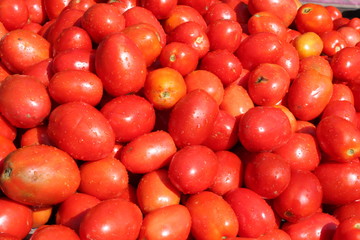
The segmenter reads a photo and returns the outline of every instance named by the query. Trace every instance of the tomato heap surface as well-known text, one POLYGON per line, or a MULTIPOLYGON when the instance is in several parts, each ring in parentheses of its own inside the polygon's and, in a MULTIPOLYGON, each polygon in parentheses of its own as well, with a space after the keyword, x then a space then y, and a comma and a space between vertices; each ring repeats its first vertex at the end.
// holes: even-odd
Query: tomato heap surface
POLYGON ((337 240, 360 239, 360 17, 346 18, 338 7, 287 0, 0 0, 0 240, 60 240, 246 240, 337 240))

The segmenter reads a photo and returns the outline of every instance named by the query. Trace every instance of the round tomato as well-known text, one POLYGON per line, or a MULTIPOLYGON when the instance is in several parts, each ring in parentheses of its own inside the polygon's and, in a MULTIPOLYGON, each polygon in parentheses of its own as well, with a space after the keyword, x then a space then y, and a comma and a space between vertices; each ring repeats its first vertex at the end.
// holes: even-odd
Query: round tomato
POLYGON ((313 32, 318 34, 329 31, 333 30, 333 21, 329 12, 325 7, 319 4, 311 3, 306 3, 301 6, 298 10, 295 20, 295 24, 298 31, 302 33, 309 32, 313 32))
POLYGON ((71 49, 67 49, 58 53, 58 54, 54 56, 51 66, 54 73, 63 71, 72 70, 80 70, 84 71, 95 72, 95 51, 90 49, 72 48, 71 49))
POLYGON ((353 218, 349 218, 339 223, 334 235, 333 240, 347 240, 360 239, 360 230, 359 228, 360 224, 360 220, 359 218, 351 217, 353 218))
POLYGON ((4 136, 0 135, 0 171, 1 171, 3 163, 6 157, 10 153, 15 150, 16 150, 16 147, 12 140, 11 140, 4 136))
POLYGON ((329 30, 331 31, 324 32, 319 35, 321 39, 323 42, 324 47, 323 48, 323 53, 329 56, 331 56, 336 55, 334 54, 347 46, 347 44, 346 40, 343 35, 339 32, 334 30, 329 30))
POLYGON ((79 236, 70 228, 66 226, 60 225, 45 225, 35 230, 30 239, 33 240, 37 240, 56 239, 79 240, 80 240, 79 236))
POLYGON ((49 19, 54 19, 58 17, 59 15, 63 10, 69 3, 72 0, 44 0, 43 2, 46 13, 49 19))
POLYGON ((320 36, 317 34, 313 32, 305 32, 295 38, 292 43, 298 52, 299 54, 299 58, 301 59, 312 56, 318 56, 323 52, 324 44, 320 36))
POLYGON ((8 31, 12 31, 13 30, 22 28, 27 22, 29 18, 29 10, 27 6, 27 1, 25 0, 2 0, 0 3, 0 21, 5 27, 8 31))
POLYGON ((34 206, 32 207, 33 215, 33 221, 32 228, 37 228, 44 225, 49 222, 50 218, 52 214, 53 206, 48 206, 40 207, 34 206))
POLYGON ((231 52, 235 52, 235 51, 239 46, 241 42, 242 34, 242 28, 240 24, 236 20, 220 19, 215 21, 208 25, 207 31, 207 35, 209 39, 210 45, 210 50, 225 49, 231 52), (221 38, 218 36, 222 36, 221 38))
POLYGON ((141 6, 151 11, 157 19, 162 20, 168 18, 175 7, 177 6, 178 0, 169 0, 165 1, 157 0, 141 0, 140 3, 141 6))
POLYGON ((226 20, 230 20, 237 21, 237 12, 228 3, 220 1, 221 2, 214 2, 203 15, 203 17, 207 24, 209 25, 209 24, 221 19, 226 20))

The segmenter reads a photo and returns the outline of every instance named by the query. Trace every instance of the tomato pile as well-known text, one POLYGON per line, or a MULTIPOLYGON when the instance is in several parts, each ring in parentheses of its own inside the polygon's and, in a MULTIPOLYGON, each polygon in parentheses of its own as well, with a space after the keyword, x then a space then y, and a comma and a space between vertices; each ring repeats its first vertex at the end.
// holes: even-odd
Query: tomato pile
POLYGON ((337 240, 360 239, 360 17, 345 18, 339 8, 292 0, 0 0, 0 240, 42 239, 91 240, 250 240, 337 240))

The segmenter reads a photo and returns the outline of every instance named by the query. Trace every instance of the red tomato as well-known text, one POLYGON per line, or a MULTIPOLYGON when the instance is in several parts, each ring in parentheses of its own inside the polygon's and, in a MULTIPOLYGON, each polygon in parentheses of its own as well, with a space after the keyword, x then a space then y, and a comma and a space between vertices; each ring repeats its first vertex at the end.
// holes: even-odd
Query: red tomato
POLYGON ((16 149, 4 162, 3 169, 1 174, 0 185, 3 192, 12 199, 25 204, 40 206, 57 204, 63 201, 76 191, 80 183, 80 173, 75 161, 65 152, 52 146, 42 145, 33 145, 27 147, 16 149))
POLYGON ((203 15, 203 17, 207 24, 209 25, 209 24, 221 19, 224 20, 228 20, 237 21, 237 14, 236 12, 228 3, 220 1, 218 2, 214 1, 214 2, 203 15))
POLYGON ((314 70, 323 75, 327 77, 331 82, 333 78, 333 71, 329 61, 324 58, 320 56, 309 56, 311 57, 307 57, 300 60, 299 73, 301 73, 310 70, 314 70))
POLYGON ((53 71, 52 66, 53 60, 52 58, 48 58, 46 59, 41 61, 25 69, 23 72, 24 75, 30 75, 35 77, 42 83, 47 87, 49 83, 50 79, 53 75, 54 74, 53 71))
POLYGON ((318 177, 322 186, 323 192, 323 199, 322 201, 324 204, 341 205, 350 203, 360 198, 360 193, 356 190, 359 189, 360 182, 356 180, 360 175, 360 163, 356 162, 351 162, 349 163, 322 163, 314 170, 314 174, 318 177))
POLYGON ((291 240, 290 236, 286 232, 281 229, 278 229, 276 228, 259 237, 257 240, 291 240))
POLYGON ((311 122, 307 121, 297 120, 296 123, 296 127, 295 132, 298 133, 304 133, 312 135, 314 138, 316 134, 316 126, 311 122))
POLYGON ((67 198, 67 199, 60 203, 55 214, 55 220, 56 224, 60 224, 68 227, 72 229, 78 233, 80 222, 81 224, 82 219, 89 209, 100 203, 100 200, 93 196, 86 194, 77 192, 67 198))
POLYGON ((105 200, 93 207, 86 213, 80 225, 79 232, 80 239, 88 239, 99 240, 103 239, 112 240, 116 240, 120 239, 127 240, 135 240, 139 234, 142 223, 142 214, 137 205, 128 201, 120 199, 108 199, 110 200, 105 200))
POLYGON ((337 228, 334 235, 333 240, 349 240, 360 239, 360 231, 359 227, 360 223, 360 219, 359 218, 351 217, 353 218, 349 218, 341 222, 340 223, 337 228))
POLYGON ((180 148, 189 145, 195 145, 203 143, 210 134, 216 120, 219 110, 219 108, 216 102, 208 93, 201 89, 197 89, 188 93, 176 103, 172 109, 168 123, 168 131, 174 140, 176 146, 180 148))
POLYGON ((359 41, 360 43, 360 32, 354 28, 349 26, 343 26, 335 30, 338 32, 343 36, 346 41, 347 45, 347 47, 354 47, 359 41))
POLYGON ((281 156, 279 154, 267 152, 262 152, 256 154, 246 165, 244 175, 244 182, 247 188, 252 190, 263 197, 267 199, 272 199, 278 197, 288 186, 290 182, 291 171, 290 164, 281 156))
POLYGON ((167 206, 179 204, 181 195, 179 190, 172 184, 168 175, 168 171, 164 169, 160 169, 144 174, 141 178, 137 187, 136 191, 137 201, 139 206, 143 213, 149 213, 153 211, 167 206))
POLYGON ((114 132, 116 141, 119 142, 127 142, 132 140, 135 138, 140 136, 153 130, 155 123, 155 112, 153 107, 149 101, 144 98, 137 95, 130 94, 132 95, 123 95, 112 99, 103 106, 100 111, 105 117, 110 124, 114 132))
POLYGON ((71 0, 44 0, 43 2, 46 13, 49 19, 54 19, 58 17, 59 15, 67 5, 68 5, 71 0))
POLYGON ((334 101, 330 101, 326 107, 321 115, 321 118, 326 118, 324 117, 335 115, 343 118, 351 122, 355 125, 358 123, 357 114, 354 104, 348 101, 344 100, 332 100, 334 101))
POLYGON ((310 3, 306 3, 301 6, 298 10, 295 20, 295 24, 298 31, 302 33, 309 32, 313 32, 318 34, 329 31, 333 30, 333 21, 329 12, 325 7, 319 4, 310 3))
POLYGON ((24 0, 2 0, 0 3, 0 22, 2 22, 7 30, 10 31, 22 28, 27 22, 29 18, 29 12, 26 1, 24 0))
POLYGON ((331 56, 335 55, 335 53, 348 46, 345 38, 344 37, 339 31, 331 30, 330 31, 324 32, 319 35, 324 45, 323 49, 323 53, 329 56, 331 56))
POLYGON ((283 51, 283 47, 280 38, 276 34, 268 32, 259 32, 250 35, 245 39, 241 43, 238 49, 236 50, 235 55, 240 59, 242 66, 246 69, 251 70, 261 63, 273 63, 277 61, 281 56, 283 51))
POLYGON ((337 52, 332 58, 330 62, 333 72, 334 78, 351 84, 355 84, 360 83, 359 79, 360 73, 360 68, 356 67, 360 65, 360 48, 356 47, 347 47, 337 52))
POLYGON ((330 115, 320 120, 316 130, 316 136, 319 142, 320 147, 324 153, 326 153, 333 161, 342 162, 348 162, 353 160, 360 156, 360 131, 355 124, 347 120, 342 117, 334 115, 330 115))
POLYGON ((5 159, 12 151, 16 150, 16 147, 12 140, 4 136, 0 135, 0 171, 2 170, 2 166, 5 159))
POLYGON ((41 145, 39 144, 51 145, 51 143, 49 137, 47 133, 47 126, 43 125, 39 125, 41 126, 34 127, 27 130, 21 135, 20 144, 21 147, 33 145, 41 145))
POLYGON ((208 25, 207 31, 207 35, 209 39, 210 45, 210 50, 225 49, 231 52, 235 52, 235 51, 239 46, 241 42, 242 34, 242 28, 240 24, 236 20, 220 19, 215 21, 208 25), (218 36, 222 36, 221 38, 218 36))
POLYGON ((56 239, 79 240, 80 240, 79 236, 70 228, 62 225, 45 225, 35 230, 30 239, 33 240, 37 240, 56 239))
POLYGON ((41 24, 41 25, 44 24, 47 19, 47 15, 46 14, 44 5, 42 0, 27 0, 26 3, 28 10, 29 15, 29 19, 31 22, 41 24))
POLYGON ((179 150, 174 155, 170 163, 168 173, 171 181, 175 186, 180 191, 185 194, 192 194, 200 192, 205 190, 211 186, 214 182, 218 169, 219 163, 216 154, 209 148, 205 146, 201 145, 193 145, 191 146, 187 146, 179 150))
POLYGON ((85 11, 91 6, 97 3, 96 2, 95 0, 70 0, 70 1, 66 7, 67 8, 74 8, 85 11))
POLYGON ((229 237, 233 237, 237 236, 239 225, 237 217, 235 213, 230 204, 225 201, 222 197, 212 192, 208 191, 204 191, 197 194, 195 194, 189 197, 186 202, 185 205, 188 209, 191 215, 191 219, 192 223, 191 228, 191 234, 198 240, 210 240, 223 239, 229 237))
POLYGON ((250 109, 254 107, 254 104, 247 91, 243 86, 240 86, 236 84, 231 84, 224 89, 224 95, 223 100, 220 105, 220 109, 239 119, 240 119, 243 114, 244 114, 250 109))
POLYGON ((284 224, 282 228, 284 231, 288 233, 292 240, 303 240, 308 239, 317 240, 328 239, 332 239, 339 222, 336 218, 329 214, 320 212, 312 215, 306 218, 294 223, 289 222, 284 224))
POLYGON ((48 206, 40 207, 34 206, 32 207, 33 215, 33 221, 32 228, 38 228, 44 225, 49 222, 52 212, 53 206, 48 206))
POLYGON ((12 200, 5 197, 0 197, 0 215, 1 221, 0 228, 0 232, 9 234, 20 239, 24 239, 30 231, 32 226, 32 211, 29 207, 18 202, 12 200))
POLYGON ((50 57, 50 43, 38 34, 35 33, 28 30, 17 29, 8 33, 1 39, 0 44, 0 55, 2 63, 12 72, 16 73, 20 73, 25 70, 25 69, 50 57))
POLYGON ((84 193, 94 196, 100 200, 104 200, 118 197, 128 186, 128 174, 126 169, 124 165, 117 159, 113 157, 107 157, 96 161, 86 162, 79 167, 81 179, 78 191, 84 193))
POLYGON ((334 20, 342 17, 342 13, 340 9, 334 6, 330 5, 329 6, 325 6, 325 7, 328 11, 330 15, 332 20, 334 21, 334 20))
POLYGON ((159 240, 185 240, 189 235, 191 227, 191 217, 188 209, 184 206, 179 204, 174 204, 176 205, 167 206, 153 211, 146 215, 143 220, 138 239, 159 240))
POLYGON ((134 42, 123 33, 114 33, 101 42, 98 47, 95 56, 95 66, 97 75, 101 78, 105 90, 111 95, 116 96, 139 91, 144 85, 147 71, 145 59, 141 52, 134 42))
POLYGON ((333 215, 341 222, 349 218, 359 218, 360 216, 360 203, 359 201, 355 201, 350 203, 342 205, 338 207, 333 211, 333 215))
POLYGON ((84 71, 95 72, 95 51, 93 50, 72 48, 60 52, 55 56, 54 56, 52 64, 53 71, 54 73, 63 71, 72 70, 79 70, 84 71))
POLYGON ((215 152, 219 163, 218 171, 215 177, 214 183, 210 186, 209 190, 219 195, 223 195, 232 190, 237 188, 242 185, 242 181, 243 165, 239 157, 235 154, 229 151, 224 150, 215 152))
POLYGON ((108 35, 119 32, 125 28, 125 17, 119 13, 118 9, 113 5, 105 3, 98 3, 89 7, 84 13, 81 19, 81 26, 87 31, 91 38, 95 43, 98 43, 104 39, 108 35))
MULTIPOLYGON (((114 0, 108 0, 107 2, 117 7, 120 13, 122 14, 128 10, 136 6, 137 5, 137 1, 135 0, 118 0, 112 1, 114 0)), ((77 0, 73 0, 75 1, 77 0)))
POLYGON ((17 131, 16 127, 15 127, 11 124, 9 122, 1 113, 0 116, 0 135, 8 138, 9 139, 13 141, 16 137, 17 135, 17 131))
POLYGON ((355 104, 354 94, 351 88, 347 85, 339 83, 334 83, 333 86, 333 92, 330 102, 333 101, 347 101, 353 104, 355 104))
POLYGON ((70 102, 61 105, 54 109, 50 115, 48 126, 48 134, 51 141, 56 146, 70 154, 74 158, 87 161, 98 160, 107 156, 112 152, 115 142, 115 135, 110 124, 103 114, 94 107, 84 102, 70 102))
POLYGON ((19 238, 10 234, 4 233, 0 233, 0 240, 21 240, 21 238, 19 238))
POLYGON ((276 226, 275 216, 273 211, 266 201, 259 195, 253 191, 249 189, 245 188, 237 188, 225 194, 224 199, 230 204, 236 215, 238 220, 239 227, 238 236, 247 237, 252 237, 257 238, 277 227, 276 226))
POLYGON ((286 114, 282 110, 275 107, 267 106, 259 106, 253 108, 249 110, 244 114, 240 120, 238 132, 238 136, 240 141, 245 148, 249 151, 254 152, 265 151, 269 151, 280 147, 288 142, 292 135, 292 132, 290 122, 286 114))
POLYGON ((141 0, 140 3, 141 6, 151 11, 157 19, 161 20, 165 19, 169 17, 171 13, 177 5, 178 4, 178 0, 169 0, 165 1, 155 0, 141 0))
POLYGON ((21 128, 31 128, 40 125, 43 121, 49 115, 51 106, 50 98, 44 85, 38 81, 35 77, 31 76, 14 74, 7 77, 0 86, 0 111, 2 114, 13 126, 21 128))

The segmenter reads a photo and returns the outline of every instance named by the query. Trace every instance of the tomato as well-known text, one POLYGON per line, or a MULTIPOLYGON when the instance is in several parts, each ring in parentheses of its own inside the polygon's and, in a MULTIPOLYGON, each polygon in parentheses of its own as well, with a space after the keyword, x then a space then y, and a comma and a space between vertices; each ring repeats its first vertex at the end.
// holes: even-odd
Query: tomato
POLYGON ((5 137, 13 141, 16 137, 17 135, 17 131, 16 127, 15 127, 11 124, 9 122, 1 113, 0 115, 0 135, 5 137))
POLYGON ((100 203, 100 200, 93 196, 83 193, 79 193, 77 192, 68 197, 67 199, 60 203, 56 211, 55 216, 55 223, 61 225, 67 226, 77 232, 78 232, 80 223, 81 223, 82 219, 85 215, 89 209, 100 203))
POLYGON ((360 69, 355 66, 358 66, 360 62, 360 48, 356 47, 347 47, 337 52, 332 58, 330 62, 333 71, 334 77, 335 78, 342 81, 352 84, 359 83, 360 69))
POLYGON ((319 4, 310 3, 306 3, 301 6, 298 10, 295 20, 295 24, 298 31, 302 33, 309 32, 313 32, 318 34, 329 31, 333 30, 333 21, 328 10, 323 6, 319 4))
POLYGON ((136 240, 142 224, 142 214, 139 208, 135 204, 125 200, 119 199, 110 199, 101 202, 89 210, 85 215, 80 225, 79 232, 80 239, 90 239, 97 240, 104 239, 113 240, 117 239, 130 240, 136 240))
POLYGON ((180 148, 189 145, 196 145, 204 142, 210 134, 216 120, 219 110, 219 108, 216 102, 208 93, 201 89, 197 89, 188 93, 177 102, 171 111, 168 123, 168 131, 174 140, 176 146, 180 148))
POLYGON ((331 66, 328 60, 327 60, 321 56, 308 56, 310 57, 306 57, 300 60, 299 73, 301 73, 310 70, 314 70, 323 75, 327 77, 331 82, 333 78, 333 71, 331 66))
POLYGON ((324 45, 323 49, 323 53, 329 56, 331 56, 335 55, 335 53, 348 46, 345 38, 344 37, 339 31, 331 30, 330 31, 324 32, 319 35, 324 45))
POLYGON ((96 161, 86 162, 79 167, 81 179, 78 191, 84 193, 94 196, 100 200, 104 200, 118 197, 128 186, 128 174, 126 169, 124 165, 117 159, 113 157, 107 157, 96 161))
POLYGON ((359 201, 355 201, 350 203, 342 205, 338 207, 333 211, 333 215, 341 222, 349 218, 359 218, 360 214, 359 216, 360 210, 359 212, 360 203, 359 201))
POLYGON ((215 177, 214 183, 210 186, 209 190, 219 195, 223 195, 232 190, 237 188, 242 185, 243 164, 238 156, 232 152, 225 150, 215 152, 219 163, 218 171, 215 177))
POLYGON ((21 28, 25 25, 28 20, 29 16, 29 12, 26 1, 24 0, 2 0, 0 3, 0 22, 2 22, 7 30, 10 31, 21 28))
POLYGON ((343 118, 351 122, 356 126, 358 121, 357 117, 357 113, 354 104, 348 101, 344 100, 334 100, 329 102, 327 106, 325 108, 321 116, 321 118, 326 118, 324 117, 335 115, 343 118))
POLYGON ((342 13, 340 9, 334 6, 330 5, 329 6, 325 6, 325 7, 328 11, 330 15, 332 20, 334 21, 334 20, 342 17, 342 13))
POLYGON ((301 59, 312 56, 318 56, 323 52, 324 44, 322 40, 319 35, 313 32, 305 32, 295 38, 293 42, 294 47, 296 48, 299 54, 300 59, 301 59))
POLYGON ((291 240, 290 236, 286 232, 281 229, 278 229, 276 228, 259 237, 258 240, 291 240))
POLYGON ((83 102, 70 102, 61 105, 54 109, 49 116, 48 131, 49 138, 54 145, 70 154, 74 158, 87 161, 97 160, 106 157, 112 152, 115 142, 115 135, 110 124, 103 114, 93 106, 83 102))
POLYGON ((36 127, 28 129, 21 135, 20 144, 21 147, 25 146, 34 145, 38 145, 43 144, 48 145, 52 145, 50 141, 49 137, 47 133, 47 126, 45 125, 41 125, 36 127))
POLYGON ((30 66, 31 67, 26 68, 23 72, 24 75, 30 75, 35 77, 42 83, 47 87, 49 83, 50 79, 53 75, 54 74, 53 71, 52 67, 53 59, 51 58, 47 58, 47 59, 40 61, 40 62, 30 66))
POLYGON ((355 28, 348 26, 343 26, 335 30, 338 32, 343 36, 346 41, 347 45, 347 47, 354 47, 359 41, 360 43, 360 32, 355 29, 355 28))
POLYGON ((80 240, 79 236, 71 229, 65 226, 61 225, 46 225, 35 230, 30 239, 32 240, 36 240, 55 239, 55 238, 60 239, 76 240, 80 240))
POLYGON ((54 19, 58 17, 59 15, 65 8, 69 3, 72 0, 44 0, 43 2, 46 13, 49 19, 54 19))
POLYGON ((228 3, 219 1, 221 2, 214 2, 203 15, 203 17, 207 24, 209 25, 209 24, 221 19, 226 20, 228 20, 237 21, 237 17, 236 12, 228 3))
POLYGON ((0 197, 0 215, 1 219, 0 232, 9 234, 20 239, 22 239, 26 237, 30 231, 32 226, 32 212, 31 208, 18 202, 12 200, 5 197, 0 197))
POLYGON ((358 218, 356 218, 352 217, 354 218, 349 218, 339 223, 334 235, 333 240, 342 240, 359 239, 360 237, 360 229, 359 231, 360 219, 358 218))
POLYGON ((12 31, 8 33, 1 39, 0 44, 0 55, 2 63, 12 72, 16 73, 20 73, 26 69, 26 68, 35 64, 50 57, 50 46, 49 42, 39 35, 35 33, 28 30, 17 29, 12 31))
POLYGON ((296 127, 295 132, 298 133, 304 133, 312 135, 314 138, 316 135, 316 127, 312 122, 308 121, 297 120, 296 123, 296 127))
POLYGON ((66 152, 54 147, 46 145, 33 145, 31 146, 17 149, 12 154, 8 156, 4 162, 3 169, 1 173, 0 184, 2 191, 9 197, 19 202, 31 205, 51 205, 60 203, 76 191, 80 183, 80 173, 75 161, 66 152))
POLYGON ((234 52, 239 46, 241 42, 242 34, 242 28, 240 24, 236 20, 220 19, 215 21, 208 25, 207 31, 207 35, 209 39, 210 45, 210 50, 225 49, 229 50, 230 52, 234 52), (220 38, 219 39, 219 35, 224 37, 220 38))
POLYGON ((326 239, 332 239, 339 222, 336 218, 329 214, 320 212, 312 215, 304 219, 294 223, 285 223, 282 228, 286 232, 289 234, 292 240, 300 240, 311 239, 315 240, 326 239))
POLYGON ((141 52, 134 42, 123 33, 114 33, 102 41, 98 47, 95 56, 95 66, 97 75, 99 76, 103 83, 104 89, 111 95, 116 96, 139 91, 144 85, 147 72, 145 59, 141 52))
POLYGON ((156 119, 154 108, 149 101, 142 97, 135 95, 129 94, 131 95, 123 95, 112 99, 103 106, 100 110, 103 115, 107 120, 110 124, 114 132, 115 136, 115 140, 118 142, 127 142, 132 140, 137 137, 149 132, 153 130, 155 123, 155 117, 156 119))
POLYGON ((183 76, 176 70, 172 68, 168 67, 161 67, 151 71, 147 74, 144 86, 144 94, 147 99, 153 104, 154 108, 161 110, 165 109, 169 109, 173 107, 182 97, 186 95, 186 85, 183 76))
POLYGON ((183 76, 185 76, 193 71, 197 68, 199 58, 197 52, 192 47, 185 43, 177 42, 171 42, 164 46, 159 56, 159 61, 162 67, 168 67, 172 68, 176 70, 183 76))
POLYGON ((51 216, 53 208, 53 206, 38 207, 34 206, 36 207, 32 207, 32 211, 33 221, 32 228, 37 228, 44 225, 49 222, 49 220, 51 216))
POLYGON ((248 110, 240 120, 238 132, 238 136, 240 141, 245 148, 249 151, 254 152, 265 151, 269 151, 277 148, 287 143, 291 137, 292 133, 290 122, 286 114, 281 110, 277 108, 269 106, 258 106, 248 110))
POLYGON ((45 22, 47 19, 47 17, 42 0, 27 0, 26 3, 28 9, 29 19, 31 22, 41 24, 45 23, 45 22))
POLYGON ((0 235, 0 240, 21 240, 21 238, 19 238, 10 234, 4 233, 1 232, 0 235))
POLYGON ((4 136, 0 135, 0 171, 2 170, 2 166, 5 159, 7 155, 11 153, 12 151, 16 150, 16 147, 12 140, 4 136))
POLYGON ((219 77, 213 73, 209 71, 205 70, 196 70, 186 75, 184 79, 185 81, 187 92, 190 92, 196 89, 202 89, 204 90, 212 96, 216 102, 220 105, 223 99, 224 93, 224 88, 222 83, 219 77))
POLYGON ((140 3, 141 6, 149 10, 153 13, 156 18, 160 20, 165 19, 169 17, 171 13, 177 5, 178 4, 178 0, 169 0, 165 1, 153 0, 141 0, 140 3))
POLYGON ((196 239, 201 240, 223 239, 229 237, 233 237, 237 236, 239 225, 236 215, 230 204, 225 201, 222 197, 212 192, 204 191, 193 195, 188 198, 185 204, 189 211, 191 216, 192 225, 191 226, 191 233, 196 239))
POLYGON ((359 182, 357 179, 360 173, 360 164, 357 162, 352 162, 348 163, 322 163, 314 170, 314 174, 318 177, 322 186, 323 192, 323 199, 322 201, 324 204, 341 205, 350 203, 360 198, 359 193, 356 189, 360 188, 359 187, 359 182))
POLYGON ((252 237, 256 238, 270 231, 276 227, 275 216, 273 211, 266 201, 259 195, 250 189, 240 187, 225 194, 224 198, 230 205, 234 211, 237 217, 239 226, 238 236, 247 237, 252 237))
POLYGON ((52 63, 52 69, 54 73, 63 71, 72 70, 80 70, 84 71, 95 72, 95 62, 94 64, 95 58, 95 51, 91 50, 83 49, 72 48, 60 52, 55 56, 54 57, 52 63))
POLYGON ((192 194, 200 192, 210 187, 214 182, 218 169, 219 163, 216 154, 209 148, 205 146, 201 145, 190 145, 192 146, 187 146, 181 149, 176 152, 171 160, 169 167, 168 173, 170 180, 175 186, 180 191, 185 194, 192 194))
POLYGON ((45 118, 49 115, 51 106, 50 98, 44 85, 38 81, 35 77, 24 75, 15 74, 7 77, 2 83, 0 87, 0 111, 2 114, 13 126, 23 128, 29 128, 37 126, 41 124, 45 118), (13 96, 17 96, 16 100, 13 96))
POLYGON ((355 124, 347 120, 342 117, 334 115, 330 115, 320 120, 319 124, 317 125, 316 136, 319 142, 320 147, 333 161, 342 162, 348 162, 353 160, 360 156, 360 131, 355 124))
POLYGON ((319 116, 322 112, 330 100, 333 90, 333 86, 331 80, 326 76, 319 73, 315 70, 309 70, 300 72, 298 76, 293 81, 289 89, 287 96, 287 103, 288 107, 297 119, 302 120, 312 120, 319 116))
POLYGON ((242 65, 245 69, 251 70, 261 63, 273 63, 277 61, 281 56, 283 51, 283 47, 280 38, 276 34, 268 32, 259 32, 250 35, 245 39, 241 43, 238 49, 236 50, 235 55, 239 58, 242 65))
POLYGON ((246 187, 252 190, 263 197, 267 199, 272 199, 278 197, 288 186, 290 182, 291 171, 290 164, 283 157, 278 154, 269 152, 264 152, 258 153, 246 164, 244 175, 244 182, 246 187))
POLYGON ((172 184, 168 175, 168 171, 165 169, 158 169, 143 175, 140 180, 136 190, 137 201, 139 206, 143 213, 147 214, 153 211, 167 206, 179 204, 181 195, 179 190, 172 184))
POLYGON ((114 33, 119 32, 125 28, 125 17, 121 14, 119 14, 118 9, 114 6, 110 4, 104 3, 98 3, 89 7, 84 13, 81 19, 81 26, 87 31, 91 38, 94 42, 98 43, 104 39, 108 35, 114 33))
POLYGON ((250 109, 254 107, 254 104, 247 91, 243 86, 240 86, 236 84, 231 84, 224 89, 224 95, 223 100, 220 105, 220 109, 239 119, 240 119, 243 114, 244 114, 250 109))
POLYGON ((185 5, 190 6, 197 10, 201 15, 204 15, 212 4, 217 1, 212 0, 198 1, 200 0, 195 1, 185 0, 179 0, 178 3, 178 5, 185 5))
POLYGON ((74 8, 85 11, 91 6, 97 3, 96 2, 95 0, 69 0, 71 1, 67 4, 66 8, 74 8))

